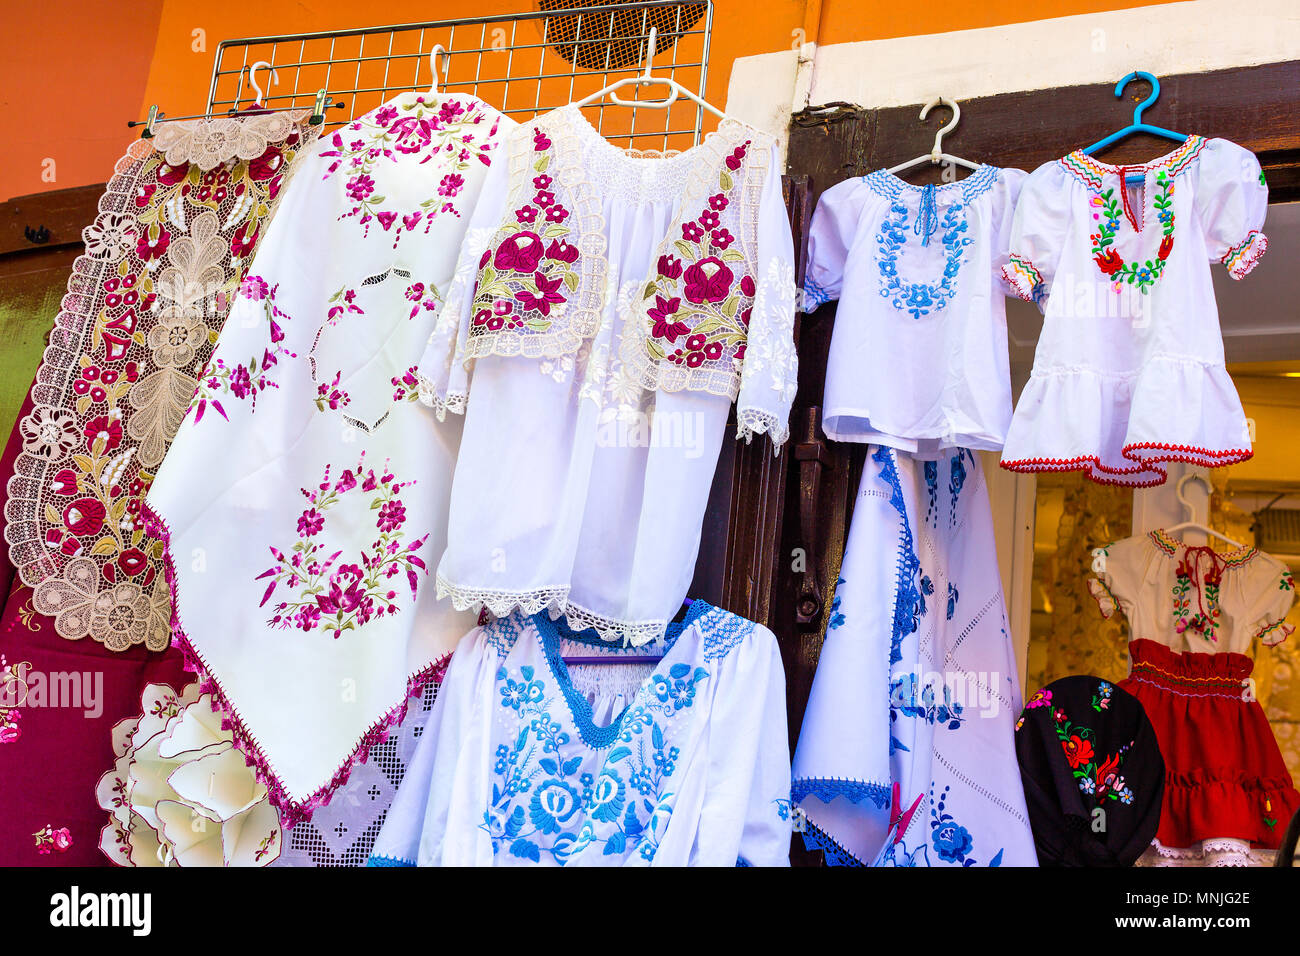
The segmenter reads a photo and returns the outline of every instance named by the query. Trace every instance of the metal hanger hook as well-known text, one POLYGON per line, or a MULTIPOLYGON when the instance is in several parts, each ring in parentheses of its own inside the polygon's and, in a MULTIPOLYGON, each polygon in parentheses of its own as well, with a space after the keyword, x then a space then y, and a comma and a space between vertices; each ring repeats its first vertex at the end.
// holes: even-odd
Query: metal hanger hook
POLYGON ((1141 125, 1144 110, 1154 104, 1160 95, 1160 84, 1157 76, 1145 71, 1135 71, 1128 74, 1117 83, 1114 94, 1117 98, 1122 98, 1124 88, 1132 81, 1139 78, 1147 80, 1152 88, 1150 95, 1143 101, 1135 107, 1133 115, 1133 125, 1141 125))
POLYGON ((278 73, 269 61, 261 60, 249 66, 249 83, 256 95, 254 101, 255 105, 263 106, 264 91, 257 81, 256 74, 259 69, 271 69, 271 84, 278 84, 278 73))
POLYGON ((924 105, 920 113, 920 120, 924 121, 932 109, 942 105, 948 107, 953 114, 948 123, 941 127, 936 132, 934 144, 930 154, 931 162, 937 164, 941 161, 942 153, 942 137, 952 131, 959 124, 961 112, 958 103, 951 99, 941 96, 934 98, 924 105))
POLYGON ((450 61, 450 52, 440 43, 435 43, 432 48, 429 56, 429 60, 433 78, 433 83, 429 93, 437 93, 439 89, 439 61, 441 61, 441 71, 444 84, 448 76, 450 61))

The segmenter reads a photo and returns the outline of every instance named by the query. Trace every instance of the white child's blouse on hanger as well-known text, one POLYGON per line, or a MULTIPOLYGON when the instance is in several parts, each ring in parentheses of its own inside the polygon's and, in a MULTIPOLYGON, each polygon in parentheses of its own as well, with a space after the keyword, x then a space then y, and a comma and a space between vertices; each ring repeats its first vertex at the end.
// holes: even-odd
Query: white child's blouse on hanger
POLYGON ((1045 315, 1032 373, 1018 401, 1002 458, 1002 467, 1021 472, 1081 470, 1094 481, 1135 486, 1159 485, 1167 477, 1162 462, 1179 461, 1211 467, 1247 460, 1253 451, 1241 403, 1227 369, 1209 264, 1220 261, 1237 280, 1250 272, 1268 247, 1262 228, 1269 194, 1255 155, 1230 141, 1192 136, 1174 151, 1152 162, 1123 167, 1104 164, 1079 151, 1037 169, 1027 181, 1015 214, 1007 276, 1022 297, 1040 303, 1045 315))
POLYGON ((828 300, 839 300, 826 374, 824 429, 833 440, 875 443, 926 454, 954 447, 1000 450, 1012 411, 1002 267, 1006 264, 1012 214, 1025 172, 982 165, 961 181, 937 186, 913 186, 884 169, 835 185, 821 197, 812 221, 803 308, 810 312, 828 300))
POLYGON ((594 627, 607 639, 641 644, 659 637, 686 595, 693 573, 707 501, 733 400, 742 437, 767 432, 776 444, 785 441, 798 366, 792 336, 795 307, 792 236, 781 192, 777 146, 770 136, 728 119, 693 149, 671 157, 628 152, 609 144, 571 104, 510 133, 471 220, 455 283, 420 366, 426 401, 438 408, 467 414, 451 505, 448 545, 437 570, 439 586, 460 608, 484 605, 499 617, 516 608, 566 614, 575 627, 594 627))

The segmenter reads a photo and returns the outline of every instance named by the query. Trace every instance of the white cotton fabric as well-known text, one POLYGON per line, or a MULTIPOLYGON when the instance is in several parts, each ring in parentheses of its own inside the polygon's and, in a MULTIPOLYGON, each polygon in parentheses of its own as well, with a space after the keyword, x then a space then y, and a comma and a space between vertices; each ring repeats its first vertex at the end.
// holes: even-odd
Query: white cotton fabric
POLYGON ((960 449, 926 461, 876 446, 866 462, 829 623, 794 759, 792 797, 806 817, 808 846, 825 851, 828 863, 897 866, 1037 866, 1014 745, 1014 724, 1021 710, 1021 693, 996 560, 991 513, 982 472, 974 454, 960 449))
MULTIPOLYGON (((767 432, 776 444, 784 442, 798 378, 793 336, 795 294, 791 230, 781 193, 777 146, 767 135, 730 120, 690 151, 667 157, 628 153, 603 140, 575 107, 565 107, 513 132, 483 189, 446 311, 419 366, 435 406, 465 413, 465 430, 454 484, 447 549, 438 567, 439 588, 461 607, 487 606, 498 617, 515 608, 561 612, 577 627, 595 627, 606 639, 641 644, 658 637, 683 600, 692 579, 705 510, 733 399, 741 436, 767 432), (690 266, 681 246, 684 220, 712 208, 724 191, 731 197, 719 214, 719 227, 735 237, 726 250, 740 317, 748 320, 748 333, 698 369, 649 358, 646 343, 654 339, 656 292, 646 294, 666 256, 690 266), (517 210, 529 207, 540 162, 548 163, 543 184, 572 215, 565 238, 574 255, 574 285, 560 287, 569 300, 535 321, 550 325, 548 331, 488 332, 476 319, 492 308, 516 310, 520 300, 504 295, 475 304, 475 293, 487 278, 479 263, 496 264, 503 229, 517 228, 517 210), (733 170, 725 164, 739 147, 748 151, 743 165, 733 170), (538 142, 552 143, 551 156, 539 161, 538 142), (719 190, 720 175, 733 182, 732 190, 719 190)), ((694 335, 681 331, 665 350, 683 347, 694 335)), ((688 293, 679 287, 674 297, 685 312, 688 293)))
POLYGON ((804 310, 811 311, 826 301, 839 300, 828 360, 823 417, 823 430, 834 440, 884 444, 906 451, 928 453, 953 446, 1000 451, 1011 419, 1012 405, 1002 269, 1006 265, 1013 212, 1025 172, 982 165, 961 181, 928 187, 912 185, 885 170, 839 183, 825 192, 818 202, 809 234, 809 259, 804 288, 804 310))
POLYGON ((1262 230, 1268 193, 1255 155, 1226 140, 1192 136, 1178 149, 1149 163, 1126 167, 1107 166, 1078 151, 1033 172, 1016 208, 1007 276, 1022 297, 1039 302, 1045 314, 1032 373, 1018 401, 1002 458, 1002 467, 1021 472, 1079 470, 1098 482, 1145 486, 1162 483, 1167 473, 1160 462, 1183 461, 1211 467, 1246 460, 1253 453, 1244 413, 1226 366, 1209 264, 1221 261, 1238 280, 1250 271, 1268 246, 1262 230), (1125 186, 1128 176, 1137 177, 1138 186, 1125 186))
POLYGON ((301 163, 232 309, 203 380, 147 501, 168 526, 175 574, 176 636, 190 644, 240 728, 246 751, 266 775, 282 808, 318 805, 340 781, 359 748, 399 714, 409 692, 474 624, 474 617, 439 601, 429 573, 443 549, 460 422, 443 422, 415 399, 417 363, 452 275, 469 213, 493 154, 498 128, 512 124, 476 98, 405 94, 317 143, 301 163))
POLYGON ((787 866, 792 829, 783 670, 775 637, 766 629, 697 600, 682 625, 671 625, 660 663, 575 665, 572 677, 561 654, 626 656, 630 651, 602 645, 593 631, 577 634, 543 613, 527 617, 517 612, 468 633, 455 652, 425 730, 373 850, 371 866, 563 865, 580 866, 787 866), (640 669, 636 683, 619 671, 640 669))

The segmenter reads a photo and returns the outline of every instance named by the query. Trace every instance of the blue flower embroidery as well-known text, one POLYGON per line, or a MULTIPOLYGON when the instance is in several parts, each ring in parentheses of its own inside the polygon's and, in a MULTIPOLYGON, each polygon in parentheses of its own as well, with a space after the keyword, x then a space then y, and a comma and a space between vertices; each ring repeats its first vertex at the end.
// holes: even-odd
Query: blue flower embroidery
MULTIPOLYGON (((879 250, 878 267, 880 272, 881 295, 891 301, 895 308, 908 312, 915 320, 945 307, 956 293, 956 282, 966 247, 973 240, 965 234, 969 228, 964 213, 964 203, 955 202, 946 209, 938 225, 945 250, 945 262, 942 277, 935 283, 908 282, 899 275, 898 260, 907 241, 909 210, 905 204, 896 200, 890 203, 889 213, 882 223, 876 238, 879 250)), ((922 244, 928 244, 928 232, 922 244)))

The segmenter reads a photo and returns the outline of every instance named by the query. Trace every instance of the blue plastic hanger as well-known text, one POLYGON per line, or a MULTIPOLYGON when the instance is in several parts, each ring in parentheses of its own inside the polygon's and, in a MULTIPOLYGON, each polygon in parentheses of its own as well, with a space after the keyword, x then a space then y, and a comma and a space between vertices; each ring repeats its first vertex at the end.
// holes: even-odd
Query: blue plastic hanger
POLYGON ((1144 110, 1156 102, 1160 93, 1160 83, 1156 75, 1143 71, 1134 71, 1122 78, 1115 87, 1114 94, 1117 98, 1122 97, 1124 88, 1132 81, 1139 78, 1147 80, 1152 88, 1150 95, 1134 109, 1133 120, 1131 124, 1110 134, 1093 144, 1084 148, 1081 152, 1091 155, 1134 133, 1143 132, 1180 142, 1185 141, 1188 137, 1184 134, 1159 127, 1143 122, 1142 117, 1144 110))

